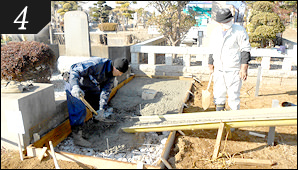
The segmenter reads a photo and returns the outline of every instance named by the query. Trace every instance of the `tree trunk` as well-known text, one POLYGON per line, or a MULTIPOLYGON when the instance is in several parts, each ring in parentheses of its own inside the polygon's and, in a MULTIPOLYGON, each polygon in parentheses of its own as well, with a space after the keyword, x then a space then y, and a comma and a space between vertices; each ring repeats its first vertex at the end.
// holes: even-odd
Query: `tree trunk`
POLYGON ((181 16, 181 4, 180 3, 182 2, 178 1, 178 18, 176 30, 177 30, 176 41, 178 38, 178 42, 175 44, 178 44, 179 47, 180 44, 180 32, 179 28, 181 16))

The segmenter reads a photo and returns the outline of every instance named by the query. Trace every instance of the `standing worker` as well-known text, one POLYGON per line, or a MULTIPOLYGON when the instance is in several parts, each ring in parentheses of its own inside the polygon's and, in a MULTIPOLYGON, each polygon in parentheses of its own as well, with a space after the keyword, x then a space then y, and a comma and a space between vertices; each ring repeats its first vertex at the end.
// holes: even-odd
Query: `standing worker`
POLYGON ((67 102, 69 117, 72 133, 73 138, 76 145, 87 147, 91 147, 91 143, 83 138, 82 129, 86 115, 86 107, 84 103, 80 100, 80 96, 83 96, 88 103, 97 111, 98 115, 94 119, 100 118, 104 118, 107 110, 107 104, 109 97, 110 93, 112 89, 115 76, 120 76, 128 70, 128 60, 124 58, 118 58, 113 61, 109 59, 105 58, 95 57, 91 57, 89 60, 83 61, 72 65, 69 72, 69 78, 65 78, 66 82, 65 88, 67 97, 67 102))
POLYGON ((212 31, 214 32, 211 35, 211 40, 210 40, 214 53, 209 55, 208 65, 209 65, 210 74, 213 73, 213 79, 214 83, 213 88, 214 102, 216 106, 216 111, 221 111, 225 109, 226 98, 226 94, 228 94, 228 104, 231 110, 240 110, 240 90, 242 85, 242 81, 246 81, 247 77, 248 62, 250 61, 251 57, 250 51, 251 47, 249 41, 249 37, 244 27, 239 25, 233 24, 233 17, 231 11, 227 8, 217 10, 215 21, 220 25, 212 31))

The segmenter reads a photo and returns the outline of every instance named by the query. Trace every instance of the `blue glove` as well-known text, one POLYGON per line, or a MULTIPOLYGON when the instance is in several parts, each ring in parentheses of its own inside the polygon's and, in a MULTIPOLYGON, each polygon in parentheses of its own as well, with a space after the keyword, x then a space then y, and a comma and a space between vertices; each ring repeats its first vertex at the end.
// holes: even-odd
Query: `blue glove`
POLYGON ((75 98, 79 98, 82 94, 83 98, 85 95, 83 91, 82 91, 78 85, 74 85, 71 91, 72 96, 77 97, 75 98))

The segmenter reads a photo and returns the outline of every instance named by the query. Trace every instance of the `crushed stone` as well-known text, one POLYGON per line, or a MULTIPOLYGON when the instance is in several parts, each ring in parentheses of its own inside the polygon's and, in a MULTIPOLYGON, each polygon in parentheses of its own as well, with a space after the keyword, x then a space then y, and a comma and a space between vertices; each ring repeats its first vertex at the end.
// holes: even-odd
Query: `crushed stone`
MULTIPOLYGON (((109 107, 112 107, 114 112, 109 118, 117 121, 117 124, 107 124, 96 122, 92 119, 88 120, 84 125, 83 129, 83 133, 87 140, 93 144, 92 148, 87 148, 76 146, 74 145, 72 135, 70 135, 54 148, 57 151, 61 151, 85 155, 134 163, 141 161, 145 164, 156 166, 163 150, 170 131, 163 132, 133 133, 126 133, 121 130, 122 127, 128 127, 134 124, 137 120, 132 117, 142 116, 160 115, 178 113, 182 103, 190 87, 192 82, 188 80, 157 79, 136 77, 119 89, 109 103, 109 107), (158 91, 153 99, 146 100, 142 99, 142 91, 152 89, 158 91)), ((52 76, 55 84, 55 98, 65 94, 63 80, 61 75, 56 74, 52 76)))

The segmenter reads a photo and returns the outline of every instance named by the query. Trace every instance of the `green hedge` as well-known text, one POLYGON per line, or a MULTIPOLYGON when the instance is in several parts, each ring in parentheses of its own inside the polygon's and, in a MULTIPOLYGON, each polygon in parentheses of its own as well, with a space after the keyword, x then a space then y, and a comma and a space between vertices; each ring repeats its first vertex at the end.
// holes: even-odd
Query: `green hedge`
POLYGON ((118 24, 116 23, 102 23, 98 25, 98 28, 102 31, 116 31, 117 29, 118 24))

